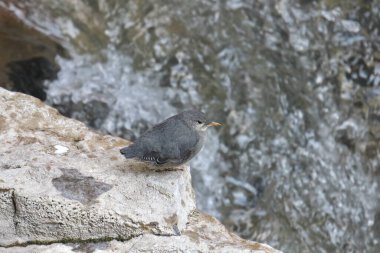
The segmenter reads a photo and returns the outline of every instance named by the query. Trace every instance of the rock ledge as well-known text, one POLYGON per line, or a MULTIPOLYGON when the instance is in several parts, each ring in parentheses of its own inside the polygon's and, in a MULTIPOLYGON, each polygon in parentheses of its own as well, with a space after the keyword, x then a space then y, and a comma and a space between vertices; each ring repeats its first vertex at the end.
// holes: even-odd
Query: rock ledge
POLYGON ((155 172, 138 169, 133 162, 128 162, 119 155, 119 148, 129 143, 119 138, 98 134, 77 121, 63 117, 56 110, 29 96, 0 89, 0 252, 87 252, 89 248, 98 252, 179 252, 280 252, 265 245, 244 240, 229 232, 215 219, 196 210, 188 165, 177 171, 155 172))

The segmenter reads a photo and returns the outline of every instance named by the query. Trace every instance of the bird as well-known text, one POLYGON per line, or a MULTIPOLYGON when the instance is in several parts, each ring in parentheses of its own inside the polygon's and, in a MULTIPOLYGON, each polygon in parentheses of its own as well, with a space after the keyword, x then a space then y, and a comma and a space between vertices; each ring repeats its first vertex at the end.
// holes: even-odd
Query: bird
POLYGON ((173 116, 154 126, 136 139, 134 143, 121 149, 120 152, 126 159, 134 159, 143 162, 156 168, 170 168, 177 167, 186 163, 192 159, 202 148, 205 140, 207 127, 220 126, 223 124, 217 122, 209 121, 203 112, 195 110, 188 110, 173 116))

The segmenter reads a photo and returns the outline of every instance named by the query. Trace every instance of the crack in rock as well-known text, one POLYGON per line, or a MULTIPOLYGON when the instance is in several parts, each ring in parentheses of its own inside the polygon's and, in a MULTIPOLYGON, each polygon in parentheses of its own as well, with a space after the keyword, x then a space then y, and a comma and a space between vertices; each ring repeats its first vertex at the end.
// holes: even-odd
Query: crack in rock
POLYGON ((18 229, 18 224, 17 217, 18 211, 16 198, 16 194, 14 189, 12 189, 11 192, 11 198, 13 206, 14 211, 13 218, 14 228, 17 235, 18 229))
POLYGON ((84 239, 86 240, 68 238, 59 240, 47 241, 40 241, 36 240, 32 241, 28 241, 23 243, 15 243, 8 245, 4 246, 0 246, 0 250, 2 248, 23 247, 30 245, 51 245, 57 243, 64 243, 62 244, 75 243, 81 244, 88 243, 104 243, 115 240, 115 241, 124 242, 128 241, 136 237, 138 237, 142 235, 143 234, 136 234, 138 235, 134 235, 127 238, 115 237, 106 237, 98 238, 84 239))

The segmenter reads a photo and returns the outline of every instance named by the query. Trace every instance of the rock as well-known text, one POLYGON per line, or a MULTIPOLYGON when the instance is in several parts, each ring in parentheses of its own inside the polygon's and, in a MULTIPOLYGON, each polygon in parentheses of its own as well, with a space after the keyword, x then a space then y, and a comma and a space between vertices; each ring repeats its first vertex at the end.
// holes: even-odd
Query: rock
POLYGON ((87 128, 83 123, 63 117, 54 109, 27 95, 11 92, 0 88, 0 252, 87 252, 86 247, 92 247, 100 252, 143 252, 187 252, 191 251, 214 252, 278 252, 268 246, 253 242, 246 241, 230 233, 215 219, 196 210, 189 169, 187 165, 175 171, 157 172, 138 169, 135 163, 125 160, 119 153, 119 148, 129 143, 120 138, 99 134, 87 128))
POLYGON ((195 207, 190 178, 189 168, 185 166, 182 171, 156 173, 135 170, 119 153, 119 148, 127 143, 123 140, 109 136, 102 136, 87 129, 82 123, 60 116, 57 111, 27 96, 2 90, 0 106, 2 122, 1 132, 2 142, 0 149, 0 185, 2 192, 1 212, 4 217, 2 222, 8 230, 1 230, 0 245, 5 246, 27 243, 32 241, 49 242, 60 240, 83 240, 107 238, 119 238, 126 239, 145 233, 151 233, 163 235, 175 235, 186 226, 189 214, 195 207))
POLYGON ((12 90, 22 92, 33 96, 42 100, 46 100, 45 84, 45 80, 51 81, 57 79, 57 74, 59 70, 58 66, 54 64, 47 59, 43 57, 35 57, 25 60, 18 61, 14 61, 8 62, 6 66, 9 70, 8 77, 13 84, 12 90))
POLYGON ((64 48, 50 37, 35 29, 27 25, 22 21, 13 13, 0 5, 0 47, 2 51, 0 59, 0 86, 10 90, 19 91, 36 97, 45 100, 46 96, 45 88, 47 80, 51 81, 55 79, 59 70, 59 66, 55 62, 55 57, 58 55, 67 57, 68 55, 64 48))
POLYGON ((0 248, 0 253, 14 253, 37 252, 79 253, 81 252, 114 253, 118 252, 122 253, 126 252, 130 253, 145 252, 196 252, 239 253, 251 252, 254 253, 280 253, 280 252, 264 244, 246 241, 233 234, 229 233, 224 226, 219 223, 216 219, 196 211, 190 215, 189 225, 183 232, 181 236, 164 237, 151 234, 145 234, 124 242, 113 240, 108 242, 90 243, 71 243, 65 244, 61 243, 57 243, 49 245, 30 245, 26 247, 22 247, 0 248))

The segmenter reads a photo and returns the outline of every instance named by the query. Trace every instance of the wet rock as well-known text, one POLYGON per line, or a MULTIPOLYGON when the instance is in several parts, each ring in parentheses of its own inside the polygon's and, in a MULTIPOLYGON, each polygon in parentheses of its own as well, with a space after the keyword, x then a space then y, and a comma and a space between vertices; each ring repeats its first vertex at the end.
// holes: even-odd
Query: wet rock
POLYGON ((374 232, 379 238, 380 236, 380 211, 378 211, 375 215, 374 219, 374 223, 373 228, 374 228, 374 232))
POLYGON ((62 103, 53 103, 52 106, 58 110, 62 115, 79 120, 92 128, 99 129, 106 119, 111 109, 111 107, 106 103, 102 101, 98 100, 92 100, 87 102, 79 101, 74 102, 71 95, 66 95, 61 98, 62 103))
POLYGON ((55 63, 54 59, 56 55, 66 56, 67 54, 61 45, 56 42, 52 39, 33 28, 29 27, 21 21, 13 14, 10 11, 0 7, 0 47, 2 50, 0 60, 0 86, 15 91, 19 91, 36 97, 42 100, 46 100, 45 83, 46 80, 55 80, 59 67, 55 63))
POLYGON ((21 92, 29 94, 42 100, 46 100, 46 94, 44 85, 44 81, 47 80, 53 81, 57 76, 58 68, 51 62, 47 59, 42 57, 35 57, 30 59, 20 61, 16 61, 8 63, 7 64, 9 71, 8 75, 9 79, 13 82, 13 86, 12 90, 21 92))
POLYGON ((136 163, 125 160, 119 153, 119 148, 129 143, 125 140, 109 136, 103 136, 91 131, 82 123, 59 115, 56 110, 27 95, 11 92, 0 88, 0 112, 1 126, 0 131, 2 143, 0 150, 0 252, 84 252, 95 250, 102 252, 189 252, 193 251, 208 252, 278 252, 267 245, 246 241, 231 233, 215 219, 196 210, 189 169, 187 165, 176 171, 156 172, 137 169, 136 163))

